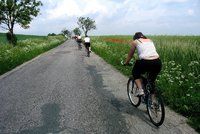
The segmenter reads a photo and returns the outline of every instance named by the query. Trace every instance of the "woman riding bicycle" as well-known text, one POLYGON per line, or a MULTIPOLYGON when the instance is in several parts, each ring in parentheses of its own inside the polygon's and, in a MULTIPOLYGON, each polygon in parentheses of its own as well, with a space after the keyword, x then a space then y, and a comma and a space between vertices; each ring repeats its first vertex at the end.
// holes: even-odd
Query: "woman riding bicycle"
POLYGON ((86 48, 88 58, 90 55, 90 44, 91 46, 90 42, 90 38, 86 35, 84 39, 84 44, 86 48))
MULTIPOLYGON (((144 91, 142 86, 141 75, 148 71, 149 75, 149 78, 151 81, 153 87, 157 76, 161 70, 162 64, 160 59, 153 42, 145 36, 140 32, 138 32, 133 36, 133 40, 131 43, 131 48, 128 54, 127 58, 125 62, 125 65, 129 64, 130 61, 133 56, 136 49, 137 49, 139 60, 136 60, 135 64, 132 71, 133 77, 135 81, 136 85, 138 89, 136 91, 136 96, 139 96, 144 95, 144 91)), ((153 90, 152 92, 154 92, 153 90)))

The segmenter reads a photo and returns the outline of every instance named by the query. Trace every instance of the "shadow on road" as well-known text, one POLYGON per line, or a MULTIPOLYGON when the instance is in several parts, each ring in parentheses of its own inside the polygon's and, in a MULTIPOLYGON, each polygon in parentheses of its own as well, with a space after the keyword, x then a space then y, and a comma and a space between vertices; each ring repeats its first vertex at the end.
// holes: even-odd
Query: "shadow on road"
POLYGON ((88 72, 92 79, 92 84, 98 96, 98 97, 101 101, 101 106, 99 107, 99 111, 101 111, 103 120, 104 120, 104 124, 107 128, 107 133, 124 133, 128 134, 130 133, 127 127, 125 119, 119 111, 117 109, 119 108, 115 108, 118 106, 113 107, 112 100, 118 101, 116 97, 112 94, 112 92, 107 90, 107 85, 106 87, 103 83, 103 80, 101 72, 97 71, 96 67, 91 65, 90 64, 87 68, 88 72), (105 113, 107 114, 104 114, 105 113))
POLYGON ((127 100, 117 99, 112 100, 111 103, 118 111, 123 113, 128 114, 132 116, 134 116, 139 118, 144 122, 146 123, 153 128, 158 129, 158 127, 154 126, 151 122, 148 115, 147 110, 143 107, 145 107, 144 104, 139 104, 141 105, 137 108, 131 105, 127 97, 127 100))
MULTIPOLYGON (((22 130, 16 134, 42 134, 53 133, 57 133, 61 132, 65 130, 65 132, 72 133, 80 133, 80 131, 76 129, 65 127, 67 128, 61 128, 60 125, 59 121, 60 119, 60 115, 59 115, 61 110, 58 104, 54 103, 49 103, 44 105, 41 107, 42 113, 41 111, 42 116, 43 126, 31 128, 32 129, 22 130)), ((81 133, 83 133, 82 131, 81 133)))
MULTIPOLYGON (((95 88, 99 95, 101 95, 104 100, 106 100, 106 103, 108 103, 112 106, 114 107, 113 115, 114 113, 118 116, 114 117, 119 119, 113 121, 119 121, 119 120, 124 123, 126 122, 123 116, 122 117, 122 113, 128 114, 137 118, 137 117, 140 118, 140 119, 151 127, 157 129, 159 128, 155 126, 151 123, 146 110, 146 107, 142 104, 137 108, 131 105, 128 99, 128 95, 127 98, 127 100, 123 100, 119 98, 116 98, 114 94, 113 96, 113 93, 107 90, 106 91, 106 86, 103 85, 103 82, 101 72, 99 72, 97 71, 95 66, 88 66, 87 70, 88 69, 93 80, 93 84, 95 88)), ((107 119, 113 120, 109 117, 107 119)), ((116 125, 118 125, 117 123, 116 125)))

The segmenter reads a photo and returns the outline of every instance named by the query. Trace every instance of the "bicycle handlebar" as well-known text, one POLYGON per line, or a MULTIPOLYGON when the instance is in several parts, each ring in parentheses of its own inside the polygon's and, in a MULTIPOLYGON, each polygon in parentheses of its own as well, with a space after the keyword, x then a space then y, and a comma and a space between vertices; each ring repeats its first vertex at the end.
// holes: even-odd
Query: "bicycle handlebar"
POLYGON ((124 63, 123 59, 121 62, 121 65, 126 66, 132 66, 132 64, 131 63, 125 64, 124 63))

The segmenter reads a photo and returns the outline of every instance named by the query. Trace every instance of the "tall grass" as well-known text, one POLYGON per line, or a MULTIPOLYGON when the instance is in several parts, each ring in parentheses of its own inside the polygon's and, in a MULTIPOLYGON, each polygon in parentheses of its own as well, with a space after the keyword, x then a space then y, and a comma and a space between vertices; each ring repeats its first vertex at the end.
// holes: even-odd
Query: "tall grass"
POLYGON ((10 45, 0 45, 0 75, 8 71, 25 62, 48 50, 57 46, 63 42, 64 42, 65 38, 62 36, 52 36, 48 37, 44 37, 40 38, 29 39, 18 41, 17 46, 14 47, 10 45))
MULTIPOLYGON (((162 89, 162 93, 164 97, 166 104, 170 106, 171 108, 189 118, 188 122, 199 132, 200 130, 200 37, 198 36, 149 36, 155 42, 157 50, 160 55, 161 59, 163 63, 163 67, 161 72, 157 80, 157 85, 162 89)), ((110 36, 106 37, 94 37, 92 41, 92 47, 93 51, 105 59, 109 63, 111 64, 119 70, 126 75, 131 75, 132 67, 125 67, 120 64, 121 60, 125 60, 129 51, 130 47, 127 43, 131 41, 132 37, 130 36, 110 36)), ((137 59, 137 55, 135 53, 134 57, 137 59)))

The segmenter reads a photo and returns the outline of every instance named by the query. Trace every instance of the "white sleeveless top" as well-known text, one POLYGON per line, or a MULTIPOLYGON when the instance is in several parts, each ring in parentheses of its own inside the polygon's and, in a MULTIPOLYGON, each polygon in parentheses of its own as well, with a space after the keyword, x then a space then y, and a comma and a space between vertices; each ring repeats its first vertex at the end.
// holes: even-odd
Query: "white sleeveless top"
POLYGON ((87 43, 90 43, 90 38, 89 37, 85 37, 84 41, 87 43))
POLYGON ((141 41, 137 40, 136 39, 137 44, 136 46, 138 53, 139 59, 146 59, 156 56, 154 57, 159 57, 158 53, 157 52, 153 42, 151 40, 147 41, 143 42, 145 41, 139 40, 141 41))

